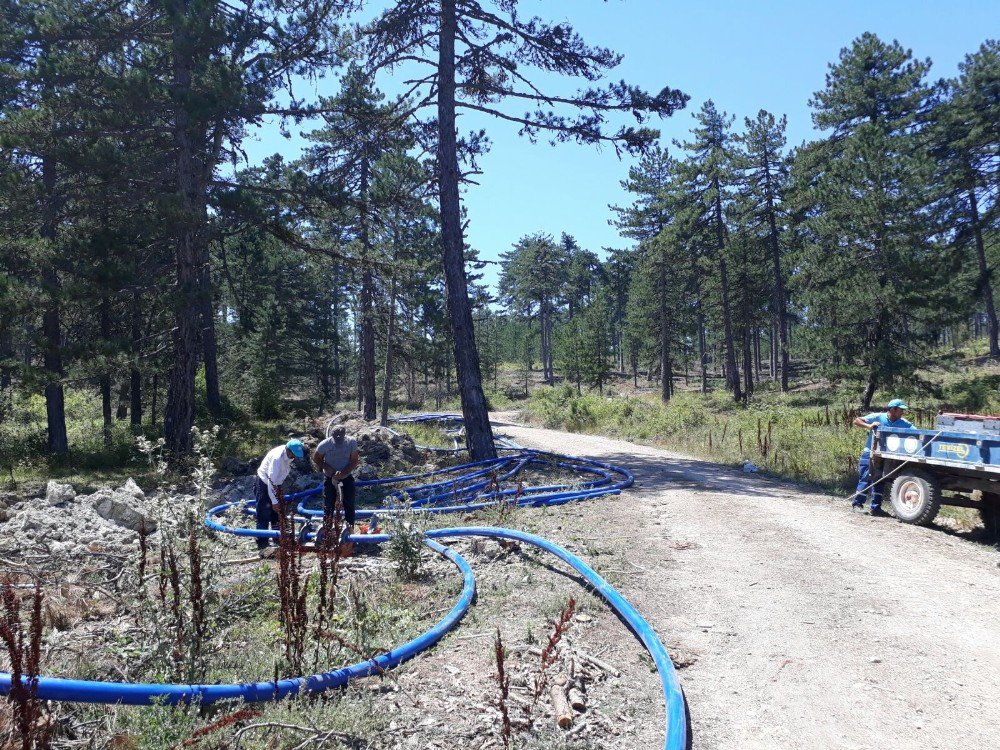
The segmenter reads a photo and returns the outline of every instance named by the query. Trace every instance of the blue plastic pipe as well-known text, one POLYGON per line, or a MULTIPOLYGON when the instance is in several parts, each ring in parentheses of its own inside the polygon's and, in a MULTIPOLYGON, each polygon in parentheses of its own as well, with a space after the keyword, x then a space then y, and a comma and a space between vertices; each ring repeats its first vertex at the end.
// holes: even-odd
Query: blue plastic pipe
MULTIPOLYGON (((424 634, 380 656, 335 671, 277 681, 220 685, 140 684, 86 681, 45 677, 38 678, 36 695, 42 699, 102 703, 150 704, 154 702, 173 704, 197 701, 207 703, 238 698, 248 702, 274 700, 303 691, 316 693, 392 667, 430 647, 461 620, 471 603, 476 588, 471 568, 461 556, 432 540, 435 538, 478 536, 511 539, 526 542, 555 555, 576 570, 633 630, 653 659, 660 674, 665 703, 665 750, 683 750, 687 742, 684 702, 677 675, 662 643, 642 616, 621 595, 585 563, 565 549, 538 536, 513 530, 483 527, 437 529, 426 532, 425 544, 454 562, 463 574, 463 589, 458 601, 444 618, 424 634)), ((507 480, 529 463, 550 464, 538 456, 550 456, 561 467, 599 475, 599 479, 574 488, 563 485, 530 488, 513 497, 513 503, 522 506, 553 505, 618 493, 635 481, 629 470, 592 460, 523 450, 519 455, 477 462, 419 474, 357 483, 361 486, 394 483, 449 474, 465 468, 474 470, 453 480, 440 480, 409 490, 429 503, 421 510, 434 513, 476 510, 510 501, 511 491, 488 493, 484 502, 479 492, 487 483, 469 481, 491 471, 515 467, 501 476, 507 480), (468 502, 447 506, 429 504, 446 498, 468 502), (435 492, 451 486, 452 492, 435 492), (613 473, 623 478, 613 483, 613 473)), ((232 527, 216 521, 216 516, 241 503, 233 502, 217 506, 206 512, 205 526, 216 531, 247 537, 275 537, 277 531, 232 527)), ((391 538, 384 534, 350 535, 349 540, 355 543, 381 543, 391 538)), ((0 696, 10 693, 11 674, 0 672, 0 696)), ((287 496, 291 500, 320 493, 321 486, 287 496)), ((322 515, 322 511, 307 509, 298 508, 306 517, 322 515)), ((358 517, 369 517, 377 511, 358 511, 358 517)), ((298 523, 307 522, 307 518, 294 518, 298 523)))
MULTIPOLYGON (((234 699, 250 702, 275 700, 302 692, 319 692, 344 685, 350 680, 368 676, 393 667, 434 645, 461 620, 472 602, 475 592, 474 575, 468 563, 457 553, 430 539, 425 539, 427 545, 453 562, 463 574, 463 589, 458 599, 449 612, 429 630, 416 638, 369 660, 336 670, 308 676, 261 682, 221 684, 167 684, 103 682, 47 677, 38 677, 36 694, 39 699, 95 703, 146 705, 155 703, 178 704, 196 701, 205 704, 234 699)), ((10 673, 0 673, 0 695, 9 695, 12 679, 10 673)), ((369 542, 376 539, 361 537, 369 542)), ((381 542, 389 537, 381 536, 381 542)))

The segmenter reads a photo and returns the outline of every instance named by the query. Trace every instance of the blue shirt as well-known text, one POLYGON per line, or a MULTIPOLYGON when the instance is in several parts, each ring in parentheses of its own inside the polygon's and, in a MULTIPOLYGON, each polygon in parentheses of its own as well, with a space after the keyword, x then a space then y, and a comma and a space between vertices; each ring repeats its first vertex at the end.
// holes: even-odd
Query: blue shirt
MULTIPOLYGON (((874 422, 878 422, 880 427, 886 426, 893 427, 913 428, 913 424, 902 417, 894 421, 890 420, 887 413, 873 413, 862 417, 863 421, 869 424, 874 422)), ((872 429, 869 432, 864 450, 870 452, 872 441, 872 429)))

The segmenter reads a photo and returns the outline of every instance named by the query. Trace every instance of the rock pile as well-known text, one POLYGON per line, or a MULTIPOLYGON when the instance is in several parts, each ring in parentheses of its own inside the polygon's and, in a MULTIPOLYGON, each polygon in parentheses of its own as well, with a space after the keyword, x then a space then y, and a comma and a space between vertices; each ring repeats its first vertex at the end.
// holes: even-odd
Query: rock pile
POLYGON ((171 498, 172 508, 161 508, 130 478, 124 485, 116 489, 104 488, 88 495, 78 495, 71 485, 49 480, 43 497, 28 499, 5 499, 4 517, 0 517, 0 555, 29 547, 44 548, 56 556, 89 550, 95 542, 103 547, 124 547, 137 543, 139 530, 144 526, 150 534, 157 532, 162 520, 175 521, 179 510, 191 506, 195 499, 187 495, 171 498))

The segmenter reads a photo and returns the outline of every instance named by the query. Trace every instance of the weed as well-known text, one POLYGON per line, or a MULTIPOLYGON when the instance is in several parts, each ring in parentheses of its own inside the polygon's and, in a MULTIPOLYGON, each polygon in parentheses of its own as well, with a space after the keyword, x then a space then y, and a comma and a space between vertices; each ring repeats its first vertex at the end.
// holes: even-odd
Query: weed
POLYGON ((574 612, 576 601, 571 596, 562 611, 545 646, 541 651, 539 669, 535 679, 533 695, 533 705, 537 702, 548 682, 547 670, 554 663, 556 655, 556 648, 567 630, 574 612))
POLYGON ((501 738, 505 748, 509 748, 512 730, 508 707, 510 678, 506 673, 504 663, 505 653, 499 628, 497 626, 495 637, 494 650, 497 667, 496 679, 499 687, 499 693, 497 704, 501 714, 502 721, 501 738))
POLYGON ((21 750, 41 750, 50 746, 51 726, 42 715, 41 702, 36 698, 37 682, 40 671, 40 651, 42 636, 42 594, 40 585, 36 582, 31 599, 31 612, 27 643, 21 619, 21 609, 12 581, 8 576, 0 586, 0 599, 3 611, 0 615, 0 638, 6 650, 11 667, 11 686, 6 700, 13 705, 13 730, 19 735, 10 739, 20 739, 21 750))
POLYGON ((422 553, 424 546, 424 535, 423 526, 427 515, 413 507, 405 493, 402 493, 402 502, 394 505, 393 512, 385 514, 384 520, 385 530, 391 537, 387 546, 389 558, 395 563, 397 576, 404 580, 415 580, 420 573, 422 562, 422 553))

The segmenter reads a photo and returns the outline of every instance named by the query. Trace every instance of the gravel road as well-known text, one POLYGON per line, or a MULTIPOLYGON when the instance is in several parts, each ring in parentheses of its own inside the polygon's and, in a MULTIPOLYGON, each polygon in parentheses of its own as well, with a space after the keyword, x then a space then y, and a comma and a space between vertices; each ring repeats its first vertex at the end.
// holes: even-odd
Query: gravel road
POLYGON ((995 548, 964 539, 941 528, 926 529, 850 513, 845 500, 629 442, 515 425, 510 413, 497 413, 493 421, 498 430, 526 446, 591 457, 631 469, 636 485, 617 498, 601 499, 588 515, 599 525, 632 532, 624 551, 633 573, 615 583, 661 635, 684 667, 679 674, 690 707, 694 748, 1000 748, 1000 554, 995 548))

